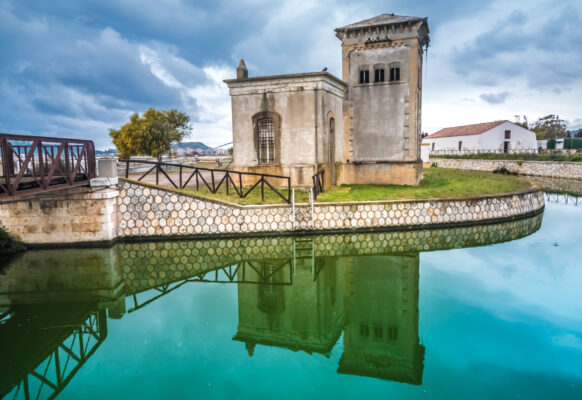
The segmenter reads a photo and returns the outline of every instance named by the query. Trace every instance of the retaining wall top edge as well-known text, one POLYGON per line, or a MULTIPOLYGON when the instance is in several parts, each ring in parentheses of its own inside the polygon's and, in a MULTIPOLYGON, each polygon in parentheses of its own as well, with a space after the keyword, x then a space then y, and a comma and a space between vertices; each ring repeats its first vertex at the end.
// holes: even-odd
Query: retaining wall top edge
POLYGON ((486 159, 472 158, 468 159, 460 158, 449 158, 431 157, 430 161, 435 160, 443 160, 464 161, 468 161, 491 162, 516 162, 536 164, 536 163, 541 164, 561 164, 580 165, 582 168, 582 162, 562 161, 548 161, 526 160, 507 160, 503 159, 497 160, 486 159))
MULTIPOLYGON (((476 201, 486 199, 511 197, 517 195, 524 195, 543 191, 540 186, 533 185, 532 187, 523 190, 499 194, 492 194, 477 196, 466 197, 444 198, 410 199, 386 200, 362 201, 338 202, 315 202, 313 205, 318 208, 330 206, 351 206, 366 205, 410 203, 441 202, 468 201, 476 201)), ((119 178, 129 183, 136 184, 160 190, 163 190, 204 201, 242 209, 259 209, 288 208, 292 205, 284 204, 245 205, 241 205, 221 200, 211 199, 190 194, 183 193, 173 189, 160 187, 152 184, 135 181, 129 179, 119 178)), ((310 203, 296 203, 295 208, 306 208, 310 207, 310 203)))

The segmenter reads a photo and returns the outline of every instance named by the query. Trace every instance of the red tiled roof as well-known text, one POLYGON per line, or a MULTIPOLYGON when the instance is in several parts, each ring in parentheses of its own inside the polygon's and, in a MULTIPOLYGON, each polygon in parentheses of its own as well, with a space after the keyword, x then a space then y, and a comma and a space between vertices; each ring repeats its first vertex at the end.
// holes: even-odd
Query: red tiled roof
POLYGON ((461 126, 444 128, 432 134, 427 136, 428 139, 435 138, 462 136, 477 135, 485 132, 495 127, 509 121, 505 120, 497 121, 476 124, 461 126))

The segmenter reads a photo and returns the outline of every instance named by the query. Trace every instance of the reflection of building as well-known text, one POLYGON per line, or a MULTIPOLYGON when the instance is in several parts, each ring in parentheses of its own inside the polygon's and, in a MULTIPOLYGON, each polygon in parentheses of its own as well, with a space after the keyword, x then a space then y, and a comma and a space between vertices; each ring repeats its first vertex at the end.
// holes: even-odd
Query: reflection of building
MULTIPOLYGON (((269 345, 310 352, 329 353, 344 330, 344 351, 337 371, 341 373, 367 376, 415 384, 421 384, 424 358, 424 347, 419 344, 418 327, 418 296, 419 262, 418 255, 301 258, 297 260, 292 285, 277 284, 279 272, 272 273, 270 282, 258 285, 238 284, 239 314, 238 331, 234 339, 245 342, 249 355, 253 354, 256 344, 269 345)), ((263 268, 273 272, 277 263, 273 261, 262 261, 263 268)))
POLYGON ((406 256, 385 256, 355 257, 350 259, 350 266, 347 270, 345 306, 347 317, 347 323, 344 329, 344 352, 339 364, 338 372, 342 373, 374 377, 415 384, 422 383, 424 347, 419 344, 418 329, 418 297, 419 259, 418 254, 406 256))
POLYGON ((269 280, 264 284, 238 284, 239 322, 238 331, 234 339, 245 342, 251 356, 256 344, 269 345, 310 352, 328 353, 339 338, 343 323, 343 306, 341 290, 343 274, 337 273, 335 266, 327 260, 319 260, 319 272, 316 280, 312 268, 311 258, 303 258, 296 261, 292 285, 287 285, 279 283, 285 281, 286 272, 282 269, 277 270, 277 266, 286 262, 282 260, 261 261, 263 276, 268 276, 269 280))

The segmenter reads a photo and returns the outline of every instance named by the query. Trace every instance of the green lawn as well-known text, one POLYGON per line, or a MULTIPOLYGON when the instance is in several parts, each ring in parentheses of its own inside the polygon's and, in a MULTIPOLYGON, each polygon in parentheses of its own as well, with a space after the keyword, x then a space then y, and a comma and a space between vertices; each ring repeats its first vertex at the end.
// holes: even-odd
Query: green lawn
MULTIPOLYGON (((335 202, 385 200, 443 198, 454 198, 513 192, 530 188, 531 184, 526 180, 516 176, 482 172, 431 167, 424 169, 424 181, 417 186, 381 185, 342 185, 322 193, 317 197, 317 202, 335 202)), ((283 200, 269 188, 265 187, 265 202, 261 201, 260 187, 258 187, 244 199, 238 197, 232 188, 227 196, 224 188, 214 195, 207 189, 198 190, 182 189, 182 192, 211 199, 216 199, 244 205, 259 204, 285 204, 283 200)), ((300 190, 295 190, 295 203, 303 203, 308 202, 308 193, 300 190)), ((281 189, 281 193, 287 197, 287 190, 281 189)))
POLYGON ((430 167, 423 170, 424 180, 420 185, 416 186, 384 185, 342 185, 320 194, 317 199, 318 202, 333 202, 356 201, 412 199, 449 198, 466 197, 511 192, 526 189, 532 186, 528 181, 516 176, 497 174, 485 172, 430 167))

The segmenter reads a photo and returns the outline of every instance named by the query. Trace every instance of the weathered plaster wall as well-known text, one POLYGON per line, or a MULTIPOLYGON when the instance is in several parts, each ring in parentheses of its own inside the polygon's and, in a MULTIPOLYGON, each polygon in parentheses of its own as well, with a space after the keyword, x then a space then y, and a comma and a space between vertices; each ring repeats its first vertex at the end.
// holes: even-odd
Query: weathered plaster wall
POLYGON ((109 241, 116 238, 117 228, 117 202, 118 190, 110 188, 103 188, 96 190, 86 187, 77 188, 38 195, 28 200, 21 200, 0 204, 0 226, 4 227, 11 233, 18 236, 23 242, 31 244, 52 244, 109 241))
POLYGON ((421 75, 422 65, 422 45, 428 37, 428 27, 425 20, 418 20, 410 24, 348 27, 336 29, 336 33, 342 42, 342 79, 348 83, 348 89, 344 104, 344 143, 342 172, 338 176, 342 183, 355 184, 368 182, 370 168, 361 166, 358 162, 390 162, 409 171, 402 174, 402 170, 389 168, 381 164, 377 164, 377 184, 400 184, 417 185, 422 178, 422 169, 417 162, 420 158, 420 150, 422 83, 421 75), (374 83, 374 67, 385 67, 385 83, 374 83), (400 67, 400 82, 389 82, 389 69, 391 65, 400 67), (359 84, 359 69, 367 69, 370 73, 370 84, 359 84), (388 36, 389 40, 369 40, 388 36))
POLYGON ((339 160, 342 150, 341 136, 343 132, 341 117, 345 84, 327 72, 265 77, 226 81, 229 85, 232 102, 233 128, 233 169, 245 171, 260 172, 290 176, 294 186, 310 185, 312 176, 321 165, 330 165, 332 155, 339 160), (271 165, 260 165, 253 116, 260 112, 277 114, 280 118, 279 125, 275 127, 275 162, 271 165), (335 142, 330 144, 329 119, 335 118, 335 142))
POLYGON ((445 168, 449 168, 484 171, 493 171, 504 168, 511 172, 523 175, 528 175, 575 179, 582 179, 582 163, 578 162, 558 162, 536 161, 491 160, 469 159, 449 159, 432 157, 430 162, 434 165, 445 168))
POLYGON ((119 213, 119 236, 152 236, 221 234, 233 234, 300 231, 313 230, 344 230, 412 226, 422 227, 441 224, 464 223, 511 218, 541 210, 544 206, 543 192, 534 189, 519 193, 496 197, 460 200, 406 201, 384 201, 360 203, 323 203, 315 204, 312 211, 308 204, 296 205, 294 222, 291 207, 287 205, 245 206, 216 202, 125 180, 120 180, 119 213))

